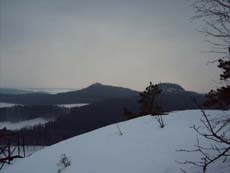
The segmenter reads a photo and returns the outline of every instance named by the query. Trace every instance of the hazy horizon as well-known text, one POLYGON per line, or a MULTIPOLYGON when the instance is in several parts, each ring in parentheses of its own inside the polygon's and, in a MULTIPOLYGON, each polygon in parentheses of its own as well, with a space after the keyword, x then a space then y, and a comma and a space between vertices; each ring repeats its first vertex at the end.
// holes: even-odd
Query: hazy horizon
POLYGON ((197 91, 203 93, 218 86, 219 70, 214 63, 207 63, 220 55, 211 55, 206 52, 210 49, 203 35, 196 30, 200 27, 198 23, 189 21, 194 14, 189 2, 185 0, 177 0, 173 1, 163 0, 69 0, 64 1, 60 0, 13 0, 9 1, 5 0, 0 0, 0 87, 19 88, 73 88, 78 89, 86 87, 91 84, 97 82, 109 85, 125 87, 141 91, 148 85, 150 80, 154 83, 177 83, 187 90, 197 91))
MULTIPOLYGON (((42 92, 46 92, 52 94, 62 93, 71 91, 75 91, 87 88, 91 86, 92 85, 99 84, 105 86, 120 87, 129 89, 140 92, 144 90, 146 88, 144 88, 140 90, 135 89, 126 87, 124 86, 112 85, 104 83, 96 83, 98 82, 85 86, 84 86, 81 88, 70 88, 54 87, 50 87, 46 88, 42 87, 17 87, 19 88, 15 87, 0 87, 1 90, 1 88, 4 89, 14 89, 29 91, 42 92)), ((159 84, 174 84, 178 85, 184 89, 184 90, 189 91, 193 91, 191 90, 187 90, 189 89, 185 88, 179 84, 174 83, 170 83, 164 82, 159 84)), ((199 92, 197 93, 205 94, 208 92, 199 92)))

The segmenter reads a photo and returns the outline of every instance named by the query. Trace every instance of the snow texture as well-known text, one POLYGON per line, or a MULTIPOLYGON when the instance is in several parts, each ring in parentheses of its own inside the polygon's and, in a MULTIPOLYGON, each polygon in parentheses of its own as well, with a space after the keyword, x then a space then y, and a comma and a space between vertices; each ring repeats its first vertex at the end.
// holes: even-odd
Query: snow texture
MULTIPOLYGON (((198 161, 200 158, 200 154, 196 153, 178 152, 179 149, 193 149, 196 142, 196 138, 197 134, 190 128, 192 125, 200 123, 201 113, 199 110, 191 110, 187 111, 183 111, 173 112, 163 117, 166 124, 165 128, 160 128, 154 117, 146 116, 119 123, 118 124, 122 134, 119 131, 117 124, 107 126, 96 130, 61 142, 46 148, 37 152, 31 156, 24 159, 17 160, 14 164, 3 171, 5 173, 57 173, 58 168, 57 164, 61 155, 64 153, 71 160, 71 165, 62 171, 62 173, 179 173, 181 168, 187 171, 185 173, 191 173, 198 172, 201 168, 189 165, 180 165, 177 161, 193 160, 198 161)), ((216 163, 209 167, 208 172, 213 173, 221 172, 222 173, 229 173, 230 171, 229 162, 226 162, 226 167, 221 164, 216 163)), ((210 114, 217 115, 224 113, 221 111, 206 111, 210 114)), ((207 140, 205 144, 209 144, 207 140)))

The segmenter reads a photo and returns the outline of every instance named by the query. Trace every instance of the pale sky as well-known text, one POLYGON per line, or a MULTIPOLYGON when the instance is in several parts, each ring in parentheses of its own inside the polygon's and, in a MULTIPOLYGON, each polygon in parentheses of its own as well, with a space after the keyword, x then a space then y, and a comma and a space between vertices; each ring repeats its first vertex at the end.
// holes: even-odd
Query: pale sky
POLYGON ((0 87, 15 87, 72 88, 81 88, 96 82, 112 85, 127 87, 138 90, 143 90, 148 84, 150 80, 154 83, 165 82, 171 82, 179 84, 188 90, 193 90, 199 92, 205 92, 217 86, 219 71, 215 64, 206 64, 211 60, 216 57, 206 52, 210 49, 203 35, 197 31, 200 26, 196 23, 191 23, 190 19, 194 14, 190 5, 191 1, 185 0, 0 0, 0 87))

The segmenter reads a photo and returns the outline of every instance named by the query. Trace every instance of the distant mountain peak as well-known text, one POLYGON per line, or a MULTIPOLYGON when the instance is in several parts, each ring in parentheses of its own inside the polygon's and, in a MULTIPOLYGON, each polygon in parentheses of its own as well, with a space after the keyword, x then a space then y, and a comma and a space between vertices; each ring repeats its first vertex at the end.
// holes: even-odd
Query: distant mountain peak
POLYGON ((101 98, 102 99, 118 98, 122 98, 126 97, 135 96, 139 93, 138 92, 130 89, 116 86, 106 85, 99 83, 94 83, 89 86, 80 90, 74 92, 78 94, 78 97, 83 97, 97 99, 101 98))
POLYGON ((88 87, 94 87, 103 86, 103 84, 97 82, 92 84, 88 87))
POLYGON ((185 89, 179 85, 174 83, 161 83, 159 84, 160 88, 164 91, 162 92, 185 92, 185 89))

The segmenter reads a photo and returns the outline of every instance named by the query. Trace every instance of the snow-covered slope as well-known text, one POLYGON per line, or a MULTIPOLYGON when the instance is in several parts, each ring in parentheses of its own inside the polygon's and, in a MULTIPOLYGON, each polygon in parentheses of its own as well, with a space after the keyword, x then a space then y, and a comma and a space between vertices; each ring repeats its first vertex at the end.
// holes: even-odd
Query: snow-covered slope
MULTIPOLYGON (((189 165, 182 165, 177 163, 177 161, 192 160, 199 160, 200 156, 199 153, 178 152, 177 149, 192 149, 196 142, 196 134, 190 127, 194 124, 199 123, 200 116, 201 114, 199 110, 194 110, 190 111, 183 111, 170 113, 169 115, 163 116, 167 126, 161 130, 154 118, 150 116, 146 116, 117 124, 124 135, 120 135, 118 128, 116 124, 105 127, 67 140, 46 148, 38 152, 27 158, 18 160, 14 164, 3 171, 5 173, 57 173, 58 168, 57 164, 60 159, 60 154, 65 153, 71 161, 71 165, 62 171, 62 173, 177 173, 181 172, 180 168, 185 169, 189 173, 198 172, 199 168, 189 165)), ((215 173, 219 172, 224 173, 230 172, 230 167, 220 167, 219 164, 214 164, 208 172, 215 173)), ((221 114, 221 111, 207 111, 212 114, 221 114)))

